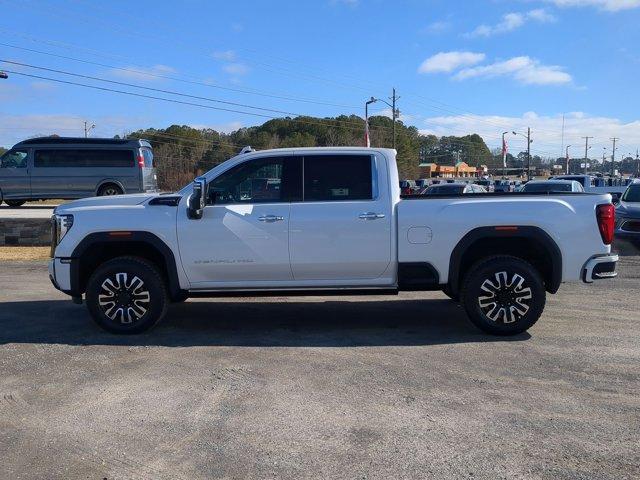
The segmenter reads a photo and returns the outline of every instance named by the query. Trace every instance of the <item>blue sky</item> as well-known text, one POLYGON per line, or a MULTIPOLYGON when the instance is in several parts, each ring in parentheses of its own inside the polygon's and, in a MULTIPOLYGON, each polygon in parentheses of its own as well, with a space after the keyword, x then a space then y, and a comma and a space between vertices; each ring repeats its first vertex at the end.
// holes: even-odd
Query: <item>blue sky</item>
MULTIPOLYGON (((592 156, 610 155, 609 136, 621 137, 617 156, 633 153, 640 145, 640 126, 637 89, 640 70, 640 0, 501 0, 451 1, 387 0, 241 1, 229 2, 185 0, 181 2, 60 0, 56 1, 32 0, 14 1, 0 0, 0 59, 246 105, 242 107, 175 96, 4 63, 0 63, 2 69, 271 116, 282 115, 271 110, 322 116, 356 113, 363 116, 363 103, 369 96, 388 97, 395 85, 401 98, 398 105, 405 121, 426 133, 455 134, 480 133, 491 146, 496 146, 503 130, 533 128, 533 151, 544 156, 559 156, 564 144, 576 145, 576 157, 584 135, 594 136, 592 156), (563 113, 566 127, 564 140, 560 137, 563 113)), ((126 96, 9 73, 9 80, 0 80, 0 145, 8 146, 23 138, 39 134, 81 135, 84 120, 97 125, 92 134, 108 136, 149 126, 161 128, 174 123, 228 130, 263 123, 265 117, 126 96)), ((524 146, 518 137, 511 138, 512 151, 524 146)), ((389 113, 379 104, 372 107, 373 112, 389 113)))

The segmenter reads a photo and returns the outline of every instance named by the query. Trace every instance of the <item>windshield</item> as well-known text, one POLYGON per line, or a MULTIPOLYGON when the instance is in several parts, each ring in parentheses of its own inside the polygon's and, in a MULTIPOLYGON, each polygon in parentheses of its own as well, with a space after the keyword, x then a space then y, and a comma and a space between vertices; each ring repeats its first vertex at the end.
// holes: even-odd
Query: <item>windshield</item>
POLYGON ((529 183, 525 185, 522 191, 529 193, 544 192, 570 192, 572 189, 572 185, 567 183, 561 184, 548 181, 541 183, 529 183))
POLYGON ((636 203, 640 203, 640 184, 636 184, 638 185, 633 185, 627 188, 627 189, 622 197, 622 201, 627 202, 636 203))

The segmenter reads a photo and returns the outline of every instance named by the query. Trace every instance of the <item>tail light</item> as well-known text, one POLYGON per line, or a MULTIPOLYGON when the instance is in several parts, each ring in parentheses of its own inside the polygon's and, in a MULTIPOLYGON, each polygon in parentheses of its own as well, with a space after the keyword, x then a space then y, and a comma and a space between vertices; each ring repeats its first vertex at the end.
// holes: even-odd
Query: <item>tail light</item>
POLYGON ((137 157, 138 165, 140 168, 144 168, 145 166, 145 161, 144 156, 141 150, 140 149, 137 157))
POLYGON ((613 242, 615 223, 615 207, 611 204, 604 204, 596 206, 596 214, 598 226, 604 245, 609 245, 613 242))

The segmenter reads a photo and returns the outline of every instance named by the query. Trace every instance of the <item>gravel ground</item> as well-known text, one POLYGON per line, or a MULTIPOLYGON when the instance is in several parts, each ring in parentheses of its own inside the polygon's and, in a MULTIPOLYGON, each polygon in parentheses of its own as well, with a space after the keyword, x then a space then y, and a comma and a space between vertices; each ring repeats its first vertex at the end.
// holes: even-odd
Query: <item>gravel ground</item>
POLYGON ((640 257, 626 257, 621 260, 619 278, 589 286, 580 284, 563 286, 559 295, 549 296, 544 317, 526 334, 506 340, 483 335, 468 324, 461 309, 439 293, 414 293, 391 297, 190 300, 186 304, 172 306, 167 319, 149 334, 125 338, 108 335, 93 326, 83 306, 74 305, 49 285, 44 262, 0 263, 0 479, 58 478, 62 479, 355 478, 457 478, 640 479, 640 257))

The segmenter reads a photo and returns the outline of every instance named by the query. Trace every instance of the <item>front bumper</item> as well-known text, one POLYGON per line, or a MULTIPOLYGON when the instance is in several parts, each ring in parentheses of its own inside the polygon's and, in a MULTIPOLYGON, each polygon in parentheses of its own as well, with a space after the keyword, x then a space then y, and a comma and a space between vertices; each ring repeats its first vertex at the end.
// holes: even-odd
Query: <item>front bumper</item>
POLYGON ((617 254, 610 254, 606 255, 593 257, 587 261, 583 268, 582 278, 585 283, 592 283, 597 280, 613 278, 617 276, 616 267, 619 257, 617 254))
POLYGON ((71 288, 71 282, 70 259, 53 258, 49 261, 48 268, 49 278, 55 288, 65 293, 70 294, 71 288))

